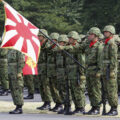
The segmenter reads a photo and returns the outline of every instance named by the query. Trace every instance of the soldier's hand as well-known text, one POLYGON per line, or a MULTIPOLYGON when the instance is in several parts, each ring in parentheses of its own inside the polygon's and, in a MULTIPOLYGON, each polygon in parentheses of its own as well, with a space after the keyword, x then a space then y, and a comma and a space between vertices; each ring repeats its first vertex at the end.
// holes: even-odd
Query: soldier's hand
POLYGON ((101 74, 99 72, 97 73, 96 74, 96 78, 100 78, 101 74))
POLYGON ((110 77, 115 77, 115 72, 113 71, 110 72, 110 77))
POLYGON ((82 75, 80 76, 80 80, 85 80, 86 78, 86 76, 82 75))
POLYGON ((23 76, 21 75, 23 74, 19 73, 17 74, 17 78, 19 78, 23 76))
POLYGON ((59 49, 62 50, 64 49, 64 46, 59 46, 59 49))

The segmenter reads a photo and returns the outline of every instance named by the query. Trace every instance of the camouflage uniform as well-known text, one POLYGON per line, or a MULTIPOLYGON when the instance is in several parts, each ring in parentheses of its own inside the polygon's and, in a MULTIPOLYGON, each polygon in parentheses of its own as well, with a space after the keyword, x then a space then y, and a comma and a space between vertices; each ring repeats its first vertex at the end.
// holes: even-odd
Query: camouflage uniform
POLYGON ((111 110, 106 114, 109 115, 117 115, 118 113, 117 114, 118 99, 117 90, 118 92, 117 77, 117 54, 118 48, 115 42, 116 37, 112 36, 115 34, 115 28, 113 26, 109 25, 105 27, 103 31, 106 32, 106 31, 111 33, 113 35, 110 37, 105 39, 105 43, 103 51, 103 67, 102 72, 103 70, 102 75, 104 84, 107 98, 108 101, 110 106, 111 106, 111 110), (106 40, 108 39, 109 39, 107 43, 106 40), (107 72, 108 70, 109 72, 109 73, 107 72))
MULTIPOLYGON (((9 88, 8 75, 8 62, 7 58, 8 50, 3 48, 0 48, 0 62, 3 64, 0 64, 0 79, 3 89, 4 90, 8 90, 9 88)), ((2 93, 1 94, 2 96, 2 93)))
MULTIPOLYGON (((61 98, 61 103, 63 103, 64 105, 66 98, 66 82, 65 77, 66 79, 65 74, 65 60, 66 56, 65 53, 62 52, 64 51, 57 49, 56 58, 56 65, 57 79, 58 85, 57 83, 58 87, 59 93, 62 99, 61 98)), ((59 39, 58 40, 58 44, 60 42, 64 42, 66 46, 66 43, 68 43, 68 37, 66 40, 64 36, 67 36, 65 35, 60 35, 59 39)))
MULTIPOLYGON (((42 100, 43 102, 44 100, 44 103, 43 108, 45 104, 46 107, 46 104, 50 104, 50 103, 52 100, 50 89, 49 80, 47 77, 47 52, 46 43, 47 42, 43 43, 41 47, 41 51, 40 56, 38 62, 38 67, 39 81, 39 87, 40 93, 42 100)), ((43 29, 41 31, 47 35, 47 31, 43 29)), ((40 32, 39 35, 43 36, 40 32)), ((41 109, 41 107, 36 108, 39 109, 41 109)))
MULTIPOLYGON (((87 84, 88 94, 92 108, 87 114, 99 114, 100 105, 99 104, 101 100, 101 85, 100 78, 101 70, 100 72, 101 68, 102 54, 102 49, 103 49, 102 45, 99 41, 95 41, 97 42, 92 46, 90 48, 89 44, 90 46, 90 41, 86 40, 88 41, 84 42, 80 45, 79 44, 79 48, 81 51, 82 49, 85 54, 86 58, 85 57, 86 61, 85 63, 86 65, 86 80, 87 84), (96 112, 97 111, 99 112, 96 112)), ((99 36, 101 32, 100 31, 98 28, 94 27, 89 30, 88 34, 93 34, 97 36, 99 36)))
MULTIPOLYGON (((17 107, 18 108, 20 107, 21 108, 23 104, 23 85, 24 87, 23 83, 22 70, 25 64, 25 59, 24 55, 20 52, 16 50, 12 50, 12 49, 8 51, 8 73, 10 84, 11 93, 13 100, 14 103, 17 107)), ((9 112, 12 114, 14 114, 14 111, 11 111, 13 112, 9 112)))
POLYGON ((34 81, 33 80, 34 76, 32 75, 25 75, 24 78, 24 83, 28 89, 28 95, 27 98, 29 95, 33 95, 34 93, 34 81))
MULTIPOLYGON (((85 105, 85 79, 84 70, 77 65, 70 57, 66 57, 66 68, 68 80, 70 81, 70 85, 72 98, 75 105, 75 109, 76 108, 74 112, 75 113, 79 111, 82 113, 83 113, 85 105)), ((73 31, 69 33, 68 36, 70 38, 74 38, 72 39, 77 40, 75 44, 74 42, 72 45, 66 47, 66 51, 68 48, 68 51, 73 57, 74 58, 80 62, 84 67, 85 63, 85 55, 82 54, 82 51, 78 50, 77 50, 75 46, 79 45, 78 44, 77 41, 79 41, 79 36, 77 32, 73 31)))

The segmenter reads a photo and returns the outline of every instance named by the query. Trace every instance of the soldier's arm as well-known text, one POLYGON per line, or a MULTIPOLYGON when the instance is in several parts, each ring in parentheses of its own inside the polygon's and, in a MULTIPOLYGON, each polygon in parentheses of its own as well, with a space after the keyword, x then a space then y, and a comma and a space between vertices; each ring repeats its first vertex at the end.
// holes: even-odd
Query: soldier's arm
POLYGON ((117 53, 118 49, 116 44, 115 43, 111 43, 109 46, 109 50, 110 62, 110 69, 113 70, 114 70, 115 66, 116 68, 117 58, 117 53))
POLYGON ((101 72, 102 65, 103 55, 103 47, 104 47, 102 43, 98 46, 98 50, 97 61, 98 71, 101 72))

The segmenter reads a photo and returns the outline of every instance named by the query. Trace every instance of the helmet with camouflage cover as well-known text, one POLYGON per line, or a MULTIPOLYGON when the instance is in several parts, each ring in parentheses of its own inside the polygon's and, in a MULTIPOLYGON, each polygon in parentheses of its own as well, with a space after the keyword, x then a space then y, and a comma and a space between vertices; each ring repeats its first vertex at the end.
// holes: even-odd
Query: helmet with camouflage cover
POLYGON ((69 42, 69 40, 67 36, 68 35, 63 34, 59 36, 58 41, 59 42, 69 42))
POLYGON ((102 33, 99 35, 99 39, 104 39, 104 35, 102 33))
POLYGON ((83 34, 80 34, 79 36, 81 39, 87 36, 83 34))
POLYGON ((45 34, 46 36, 48 36, 48 33, 47 30, 44 29, 40 29, 41 32, 39 32, 39 34, 38 34, 39 36, 44 36, 43 34, 45 34), (41 33, 41 32, 43 32, 41 33), (42 34, 43 33, 43 34, 42 34))
POLYGON ((51 33, 50 36, 51 40, 52 39, 58 40, 59 36, 59 34, 57 33, 51 33))
POLYGON ((103 32, 107 31, 113 34, 115 34, 116 33, 115 28, 115 27, 111 25, 108 25, 104 27, 103 32))
POLYGON ((99 36, 101 33, 100 29, 96 27, 91 27, 93 28, 89 28, 91 29, 87 32, 90 34, 94 34, 99 37, 99 36))
POLYGON ((79 39, 79 35, 76 31, 72 31, 68 33, 68 38, 72 38, 76 40, 79 39))

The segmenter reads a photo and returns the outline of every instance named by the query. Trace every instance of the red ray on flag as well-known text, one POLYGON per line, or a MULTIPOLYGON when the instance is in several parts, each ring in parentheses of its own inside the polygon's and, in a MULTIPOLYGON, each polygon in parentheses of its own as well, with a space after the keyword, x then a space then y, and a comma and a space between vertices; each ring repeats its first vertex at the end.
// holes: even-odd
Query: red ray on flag
POLYGON ((38 59, 40 51, 40 44, 39 40, 37 36, 39 31, 39 29, 30 22, 14 9, 9 5, 6 3, 4 3, 5 12, 6 14, 5 27, 5 31, 3 37, 3 39, 1 47, 4 48, 12 48, 20 51, 21 52, 22 52, 26 55, 32 60, 34 64, 37 64, 38 59))

